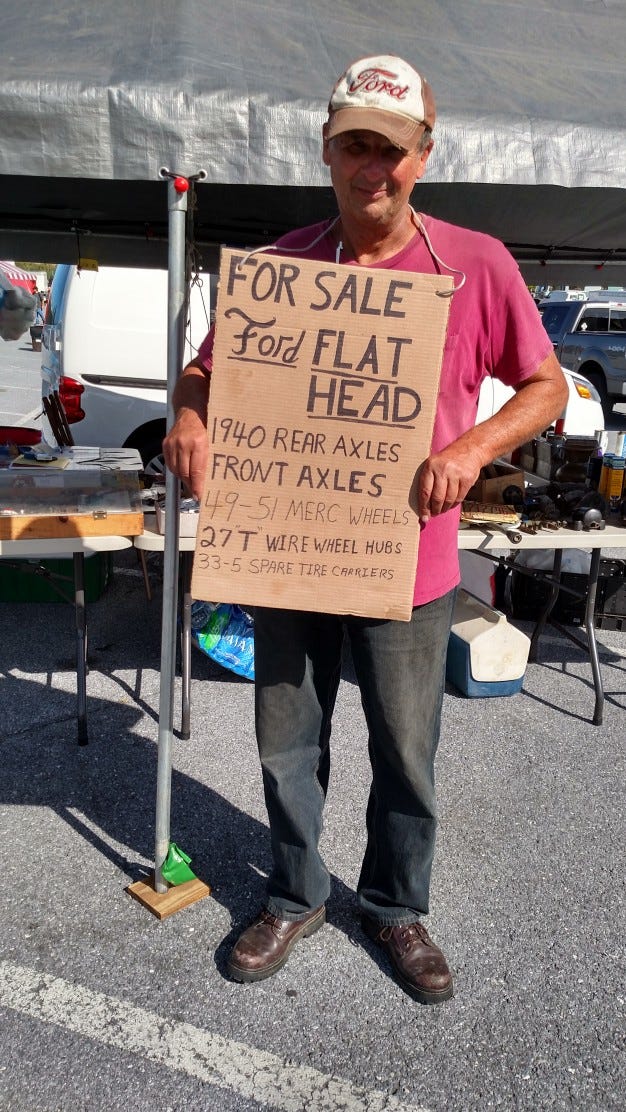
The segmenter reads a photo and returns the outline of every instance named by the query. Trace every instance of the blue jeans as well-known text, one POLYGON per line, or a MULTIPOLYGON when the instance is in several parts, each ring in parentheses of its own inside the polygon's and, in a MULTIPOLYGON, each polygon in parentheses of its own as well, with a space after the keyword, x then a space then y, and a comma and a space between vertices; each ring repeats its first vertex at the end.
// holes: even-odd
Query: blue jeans
POLYGON ((360 909, 383 925, 400 925, 428 912, 430 876, 435 842, 436 814, 434 760, 439 738, 446 654, 455 596, 454 590, 437 600, 414 609, 410 623, 261 608, 255 608, 255 684, 256 728, 270 828, 274 866, 268 881, 268 910, 282 918, 295 921, 327 901, 331 882, 318 848, 329 776, 331 720, 340 678, 344 629, 348 637, 368 729, 372 780, 366 818, 367 844, 358 885, 360 909))

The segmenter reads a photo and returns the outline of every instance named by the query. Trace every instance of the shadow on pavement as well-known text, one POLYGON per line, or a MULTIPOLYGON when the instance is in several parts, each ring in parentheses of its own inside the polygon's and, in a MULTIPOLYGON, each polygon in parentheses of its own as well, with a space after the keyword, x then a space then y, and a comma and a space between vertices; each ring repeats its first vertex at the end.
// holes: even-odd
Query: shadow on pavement
MULTIPOLYGON (((154 856, 157 744, 141 733, 145 718, 138 706, 89 697, 90 742, 85 748, 76 745, 74 696, 65 692, 43 692, 39 683, 10 676, 3 680, 3 711, 14 717, 19 706, 54 695, 56 719, 43 727, 18 730, 1 744, 3 774, 0 792, 0 804, 50 808, 82 838, 106 858, 132 882, 149 876, 154 856)), ((171 837, 184 848, 192 849, 194 871, 211 885, 213 897, 228 911, 233 922, 233 939, 263 903, 264 877, 271 868, 269 828, 205 784, 174 768, 172 772, 171 837)), ((335 876, 329 916, 337 927, 349 931, 354 922, 354 893, 335 876)), ((217 956, 219 968, 228 943, 226 939, 217 956)))

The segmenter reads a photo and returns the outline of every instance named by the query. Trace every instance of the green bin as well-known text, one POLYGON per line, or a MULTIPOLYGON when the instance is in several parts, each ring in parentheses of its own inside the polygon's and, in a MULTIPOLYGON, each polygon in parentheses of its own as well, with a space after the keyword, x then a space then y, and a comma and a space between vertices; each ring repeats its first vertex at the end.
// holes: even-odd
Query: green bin
MULTIPOLYGON (((60 589, 72 600, 74 595, 73 562, 70 558, 40 560, 36 559, 0 560, 0 602, 61 602, 66 601, 53 585, 56 577, 60 589)), ((100 598, 112 576, 113 567, 112 552, 97 552, 84 557, 85 602, 93 602, 100 598)))

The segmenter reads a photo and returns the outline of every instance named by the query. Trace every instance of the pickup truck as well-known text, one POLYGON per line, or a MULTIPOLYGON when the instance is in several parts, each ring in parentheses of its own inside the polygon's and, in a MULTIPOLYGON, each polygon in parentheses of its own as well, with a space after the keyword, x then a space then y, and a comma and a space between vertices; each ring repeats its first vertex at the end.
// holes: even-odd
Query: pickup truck
POLYGON ((615 402, 626 401, 626 300, 547 303, 541 309, 544 326, 553 343, 557 357, 564 367, 583 375, 594 385, 600 396, 605 417, 610 417, 615 402))

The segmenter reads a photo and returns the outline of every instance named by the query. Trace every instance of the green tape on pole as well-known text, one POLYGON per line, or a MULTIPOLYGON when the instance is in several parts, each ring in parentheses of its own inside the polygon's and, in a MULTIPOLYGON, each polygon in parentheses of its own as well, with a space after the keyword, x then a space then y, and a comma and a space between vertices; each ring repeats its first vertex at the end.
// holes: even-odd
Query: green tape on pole
POLYGON ((161 870, 163 876, 167 882, 175 886, 197 878, 189 866, 191 858, 173 842, 170 842, 167 855, 161 870))

